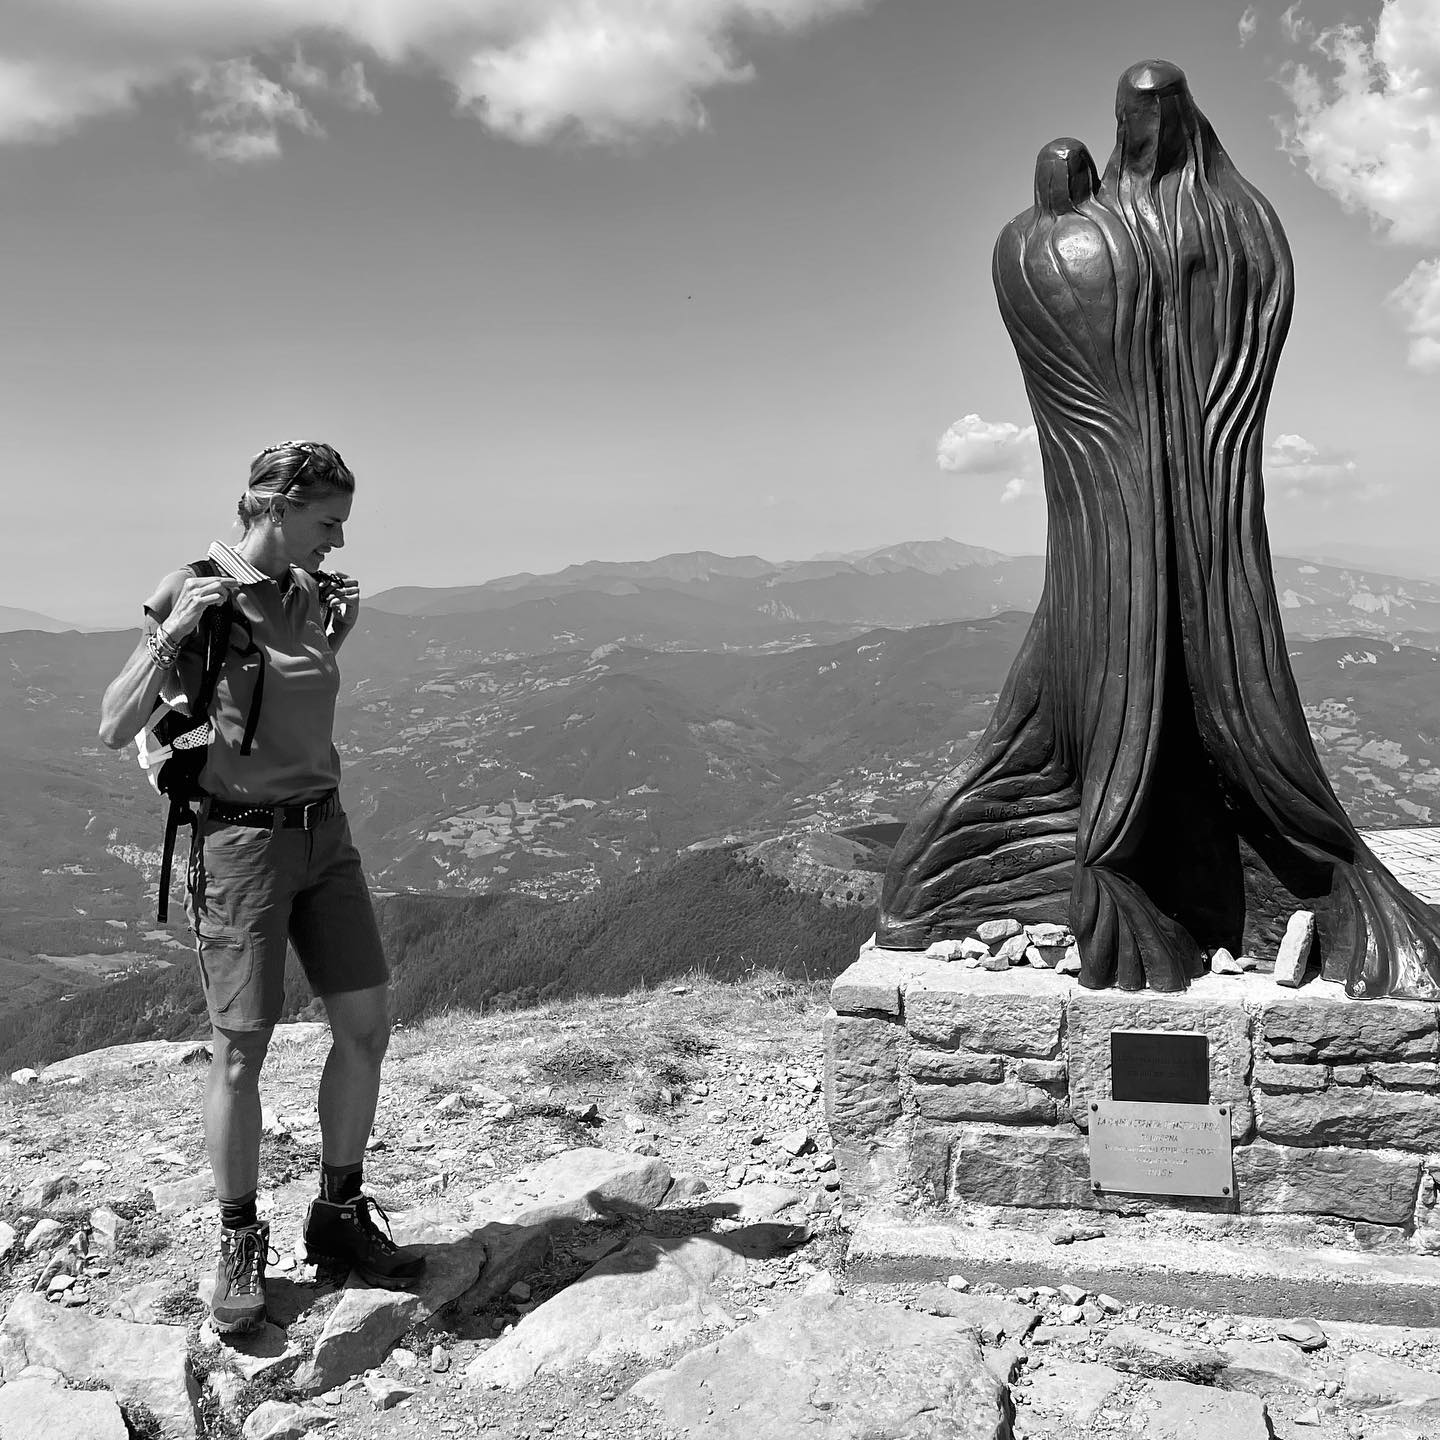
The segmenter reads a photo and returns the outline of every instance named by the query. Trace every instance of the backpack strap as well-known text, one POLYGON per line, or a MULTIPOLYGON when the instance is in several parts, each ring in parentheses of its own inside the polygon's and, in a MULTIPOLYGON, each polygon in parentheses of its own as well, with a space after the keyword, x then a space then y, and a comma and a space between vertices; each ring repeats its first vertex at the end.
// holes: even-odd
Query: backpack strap
MULTIPOLYGON (((228 645, 231 618, 237 613, 232 601, 227 599, 222 605, 211 607, 202 620, 205 645, 205 665, 200 686, 193 705, 191 718, 197 726, 207 722, 228 645)), ((163 840, 157 899, 157 920, 162 923, 168 921, 168 903, 176 839, 180 823, 185 820, 190 824, 192 855, 199 843, 198 828, 201 816, 192 804, 196 796, 192 787, 178 787, 170 792, 163 840)), ((190 562, 188 567, 195 575, 209 578, 221 574, 219 568, 209 558, 190 562)))

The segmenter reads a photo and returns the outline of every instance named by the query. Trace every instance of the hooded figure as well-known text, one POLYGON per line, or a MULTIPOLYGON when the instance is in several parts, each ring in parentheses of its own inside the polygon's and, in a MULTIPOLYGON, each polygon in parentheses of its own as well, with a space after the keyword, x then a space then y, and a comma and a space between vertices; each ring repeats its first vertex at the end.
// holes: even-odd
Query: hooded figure
POLYGON ((893 854, 881 901, 878 943, 907 949, 962 935, 986 918, 1068 919, 1080 948, 1083 986, 1178 991, 1203 969, 1206 950, 1274 947, 1292 909, 1314 909, 1324 974, 1356 996, 1440 997, 1440 920, 1383 869, 1344 814, 1316 756, 1288 660, 1264 519, 1260 459, 1266 406, 1293 305, 1293 266, 1274 209, 1234 168, 1175 65, 1153 60, 1129 68, 1118 85, 1116 145, 1102 180, 1080 141, 1054 140, 1037 157, 1034 206, 1003 228, 992 267, 1000 309, 1020 362, 1042 449, 1049 528, 1046 582, 1037 613, 984 736, 911 821, 893 854))

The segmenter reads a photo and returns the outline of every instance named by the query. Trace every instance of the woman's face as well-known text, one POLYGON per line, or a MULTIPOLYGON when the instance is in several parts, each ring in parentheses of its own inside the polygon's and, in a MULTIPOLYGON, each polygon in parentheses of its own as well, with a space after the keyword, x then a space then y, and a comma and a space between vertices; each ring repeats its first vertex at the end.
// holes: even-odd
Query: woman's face
POLYGON ((353 494, 335 490, 325 490, 301 503, 289 502, 277 526, 285 546, 287 563, 307 571, 319 570, 328 552, 344 546, 344 526, 350 516, 353 494))

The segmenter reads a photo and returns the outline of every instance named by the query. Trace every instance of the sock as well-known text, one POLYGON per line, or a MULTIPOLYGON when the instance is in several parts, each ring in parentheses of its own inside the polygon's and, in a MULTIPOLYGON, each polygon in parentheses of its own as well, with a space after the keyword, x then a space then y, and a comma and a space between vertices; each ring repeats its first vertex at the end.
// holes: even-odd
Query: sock
POLYGON ((256 1206, 257 1191, 253 1190, 246 1195, 233 1199, 219 1198, 222 1227, 226 1229, 235 1229, 252 1227, 258 1224, 258 1218, 256 1206))
POLYGON ((359 1162, 346 1166, 335 1166, 321 1162, 320 1199, 331 1203, 345 1204, 361 1195, 363 1162, 359 1162))

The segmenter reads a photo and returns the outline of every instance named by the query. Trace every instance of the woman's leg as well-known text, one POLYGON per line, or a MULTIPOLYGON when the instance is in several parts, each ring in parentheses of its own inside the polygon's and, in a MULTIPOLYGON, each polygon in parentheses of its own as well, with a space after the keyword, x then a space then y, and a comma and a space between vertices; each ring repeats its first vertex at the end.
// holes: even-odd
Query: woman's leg
POLYGON ((322 1163, 343 1169, 361 1164, 375 1115, 382 1065, 390 1036, 390 1012, 387 986, 379 985, 366 989, 322 996, 331 1028, 331 1047, 321 1078, 318 1103, 322 1142, 322 1163))
POLYGON ((254 1193, 258 1184, 259 1151, 262 1125, 258 1081, 272 1033, 270 1028, 251 1031, 232 1031, 213 1028, 212 1055, 204 1095, 203 1110, 207 1148, 219 1200, 234 1200, 254 1193))

